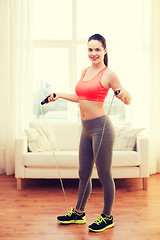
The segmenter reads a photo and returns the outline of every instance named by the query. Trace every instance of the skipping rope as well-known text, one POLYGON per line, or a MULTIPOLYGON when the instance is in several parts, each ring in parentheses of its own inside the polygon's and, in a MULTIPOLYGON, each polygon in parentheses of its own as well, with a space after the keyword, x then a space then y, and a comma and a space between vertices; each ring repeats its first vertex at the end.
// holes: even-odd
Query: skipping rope
MULTIPOLYGON (((58 165, 57 159, 56 159, 53 146, 49 132, 47 127, 47 123, 46 123, 42 107, 45 103, 48 103, 48 98, 51 96, 48 96, 42 101, 40 107, 44 123, 46 132, 51 149, 53 156, 53 157, 56 167, 59 177, 60 183, 64 197, 65 200, 66 208, 69 209, 69 205, 67 199, 64 186, 60 172, 58 165)), ((101 146, 104 134, 105 128, 107 121, 107 117, 106 119, 103 128, 101 137, 97 151, 93 162, 93 166, 95 163, 101 146)), ((79 209, 76 210, 80 210, 85 194, 87 187, 88 184, 91 176, 92 174, 92 170, 91 172, 87 180, 87 181, 83 194, 80 204, 79 209)), ((109 116, 111 109, 112 105, 115 95, 117 95, 121 92, 118 90, 113 92, 115 93, 114 94, 111 101, 107 115, 108 116, 109 116)), ((54 92, 53 95, 54 99, 56 96, 56 95, 54 92)), ((75 220, 76 222, 76 219, 75 220)))

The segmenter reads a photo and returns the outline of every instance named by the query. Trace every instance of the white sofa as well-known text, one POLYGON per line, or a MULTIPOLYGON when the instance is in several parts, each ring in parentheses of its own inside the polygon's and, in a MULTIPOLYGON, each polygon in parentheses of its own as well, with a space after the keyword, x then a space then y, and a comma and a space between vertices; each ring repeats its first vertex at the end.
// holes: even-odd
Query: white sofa
MULTIPOLYGON (((47 131, 51 135, 51 139, 54 135, 54 140, 56 143, 54 154, 50 151, 32 152, 28 152, 27 137, 25 136, 15 139, 15 176, 17 179, 17 190, 21 190, 21 179, 28 178, 37 178, 41 179, 45 178, 50 179, 54 179, 59 178, 59 173, 57 169, 56 164, 57 162, 61 177, 65 179, 71 179, 78 178, 78 152, 79 142, 81 130, 81 123, 65 122, 53 122, 51 123, 47 123, 47 131)), ((136 138, 136 151, 123 151, 125 150, 117 151, 114 150, 113 157, 113 166, 112 170, 114 178, 143 178, 143 189, 147 189, 147 179, 149 176, 148 140, 148 138, 140 134, 136 138)), ((39 128, 44 127, 44 124, 39 122, 33 122, 29 124, 29 128, 39 128)), ((94 168, 92 178, 98 178, 95 166, 94 168)))

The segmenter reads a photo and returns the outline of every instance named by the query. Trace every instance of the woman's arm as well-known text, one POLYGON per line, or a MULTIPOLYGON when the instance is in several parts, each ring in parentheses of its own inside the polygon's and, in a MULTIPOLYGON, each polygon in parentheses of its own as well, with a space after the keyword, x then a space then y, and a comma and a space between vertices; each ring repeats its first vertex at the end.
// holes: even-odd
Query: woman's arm
MULTIPOLYGON (((78 98, 77 94, 68 94, 60 93, 56 93, 56 97, 53 97, 53 94, 52 94, 46 97, 50 97, 48 99, 48 103, 52 101, 55 101, 60 98, 73 102, 79 103, 79 96, 78 98)), ((81 77, 82 77, 87 68, 86 68, 82 70, 81 77)))
POLYGON ((117 75, 112 71, 110 71, 109 78, 109 86, 114 90, 112 91, 120 90, 120 93, 117 95, 115 96, 119 99, 125 104, 129 105, 131 102, 131 97, 130 93, 123 88, 117 75))
POLYGON ((53 94, 49 95, 48 102, 48 103, 54 101, 55 101, 60 98, 65 99, 63 100, 68 100, 69 101, 78 103, 79 101, 79 99, 77 95, 75 94, 70 94, 60 93, 56 93, 56 97, 53 97, 53 94))
POLYGON ((117 99, 118 97, 124 104, 129 105, 131 102, 131 97, 130 93, 123 88, 119 89, 121 88, 117 89, 115 89, 115 91, 118 90, 120 90, 120 92, 117 96, 116 94, 117 99))

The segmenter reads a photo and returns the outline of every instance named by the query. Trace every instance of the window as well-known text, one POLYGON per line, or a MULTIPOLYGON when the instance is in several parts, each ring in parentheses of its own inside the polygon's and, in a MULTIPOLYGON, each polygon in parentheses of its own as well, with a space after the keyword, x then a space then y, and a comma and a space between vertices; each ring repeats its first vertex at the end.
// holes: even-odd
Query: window
POLYGON ((33 36, 35 40, 71 40, 72 38, 72 0, 34 0, 33 3, 34 4, 33 9, 34 20, 33 25, 33 36))
MULTIPOLYGON (((69 92, 73 92, 77 81, 79 80, 81 72, 83 68, 90 65, 87 55, 87 40, 89 36, 95 33, 101 33, 106 39, 109 58, 109 67, 116 72, 125 88, 132 92, 132 96, 135 100, 136 107, 131 105, 126 107, 123 103, 115 98, 111 110, 111 117, 116 121, 130 121, 134 113, 134 109, 138 108, 141 109, 145 104, 141 95, 142 91, 137 91, 136 86, 143 89, 144 83, 144 51, 143 47, 144 35, 144 12, 143 0, 136 0, 132 1, 124 0, 98 0, 43 0, 34 0, 33 16, 34 16, 33 22, 34 52, 33 64, 34 74, 34 104, 33 112, 36 119, 41 117, 39 102, 47 95, 53 91, 69 92), (135 99, 141 99, 143 100, 139 102, 135 99)), ((69 102, 64 100, 59 100, 54 103, 44 106, 43 108, 46 118, 69 120, 76 121, 80 119, 78 107, 78 104, 69 102)), ((106 100, 105 105, 106 112, 108 112, 113 93, 111 90, 106 100)))
MULTIPOLYGON (((63 91, 67 92, 68 88, 69 78, 69 63, 69 53, 67 48, 35 48, 33 52, 33 59, 34 75, 33 74, 34 83, 33 107, 34 114, 38 119, 41 114, 40 103, 44 97, 53 92, 55 88, 57 92, 63 91), (63 65, 62 61, 65 63, 63 65), (63 60, 62 58, 63 55, 63 60)), ((54 103, 43 106, 43 111, 47 118, 57 118, 61 117, 63 119, 67 118, 67 113, 68 109, 67 102, 61 100, 54 103)))
MULTIPOLYGON (((34 81, 33 106, 33 113, 35 118, 40 118, 42 113, 40 103, 47 95, 54 91, 64 92, 68 92, 70 88, 70 82, 69 84, 70 74, 70 63, 71 65, 70 56, 71 52, 72 30, 72 0, 62 0, 58 1, 52 0, 33 0, 33 37, 34 41, 33 60, 33 77, 34 81)), ((68 119, 69 104, 66 101, 60 100, 53 103, 49 104, 42 107, 46 118, 51 119, 68 119)))

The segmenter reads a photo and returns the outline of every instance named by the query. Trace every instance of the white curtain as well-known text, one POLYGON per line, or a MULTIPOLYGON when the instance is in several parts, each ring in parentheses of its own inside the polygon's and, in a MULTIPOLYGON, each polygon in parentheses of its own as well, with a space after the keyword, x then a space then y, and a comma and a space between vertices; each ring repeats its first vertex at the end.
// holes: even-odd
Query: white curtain
POLYGON ((149 97, 148 95, 150 106, 149 104, 149 109, 150 117, 149 115, 150 145, 150 173, 152 174, 158 172, 160 172, 160 93, 160 40, 160 1, 158 0, 152 0, 151 9, 151 38, 150 59, 150 86, 149 97))
POLYGON ((31 17, 30 0, 0 0, 0 115, 1 113, 0 122, 0 173, 5 173, 8 175, 14 174, 14 140, 16 136, 21 135, 25 126, 28 122, 31 115, 32 110, 31 99, 31 86, 32 88, 31 79, 31 43, 30 39, 31 27, 31 17))

